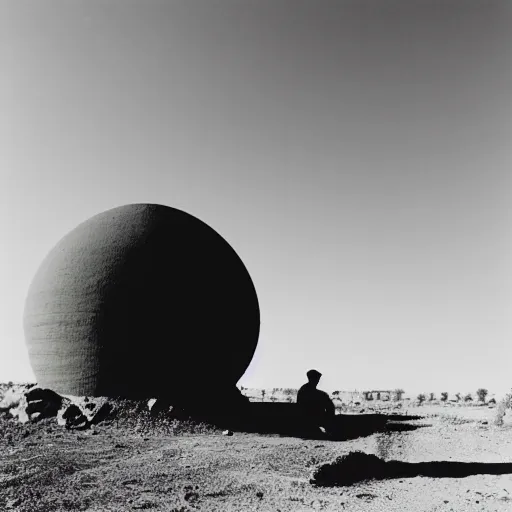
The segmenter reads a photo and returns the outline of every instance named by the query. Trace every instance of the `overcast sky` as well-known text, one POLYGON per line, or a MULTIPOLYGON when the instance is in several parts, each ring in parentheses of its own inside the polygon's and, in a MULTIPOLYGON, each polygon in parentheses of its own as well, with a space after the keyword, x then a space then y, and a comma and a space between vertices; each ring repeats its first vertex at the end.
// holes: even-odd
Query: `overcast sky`
POLYGON ((209 224, 234 247, 251 273, 260 301, 262 326, 257 352, 241 384, 252 387, 298 387, 311 366, 324 372, 323 387, 333 389, 402 387, 408 390, 473 390, 481 386, 494 390, 511 388, 512 334, 512 15, 508 1, 316 0, 56 1, 3 0, 0 5, 0 381, 33 379, 23 340, 22 317, 27 288, 43 257, 63 235, 90 216, 118 205, 136 202, 160 203, 185 210, 209 224))

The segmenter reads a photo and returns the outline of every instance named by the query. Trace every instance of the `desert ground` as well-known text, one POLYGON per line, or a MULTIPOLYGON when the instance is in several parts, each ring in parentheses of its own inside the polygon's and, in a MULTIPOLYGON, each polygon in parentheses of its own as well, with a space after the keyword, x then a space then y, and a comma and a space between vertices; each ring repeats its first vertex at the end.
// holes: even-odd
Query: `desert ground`
MULTIPOLYGON (((117 413, 107 420, 83 430, 65 428, 52 418, 20 423, 8 413, 0 413, 0 509, 25 512, 74 511, 127 511, 136 510, 173 511, 352 511, 512 511, 512 421, 508 412, 502 425, 495 425, 497 406, 462 406, 426 403, 420 406, 408 405, 408 414, 417 419, 402 420, 396 430, 393 425, 353 432, 345 440, 309 439, 294 435, 223 430, 212 425, 160 415, 155 418, 135 406, 116 404, 117 413), (436 466, 435 476, 403 476, 378 480, 370 479, 343 485, 331 482, 321 486, 313 477, 318 468, 352 452, 372 453, 385 461, 417 462, 478 463, 464 467, 466 476, 453 476, 447 464, 436 466)), ((366 419, 365 403, 357 407, 345 408, 344 415, 366 419)), ((397 405, 372 403, 372 409, 382 408, 383 414, 392 414, 397 405)))

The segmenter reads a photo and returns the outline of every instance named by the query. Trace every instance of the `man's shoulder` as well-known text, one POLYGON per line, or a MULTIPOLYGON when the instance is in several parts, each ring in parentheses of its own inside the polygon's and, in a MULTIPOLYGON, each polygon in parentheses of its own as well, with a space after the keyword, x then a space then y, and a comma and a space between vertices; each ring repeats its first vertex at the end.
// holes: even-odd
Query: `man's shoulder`
POLYGON ((297 393, 297 397, 306 397, 311 395, 311 387, 306 383, 300 387, 297 393))

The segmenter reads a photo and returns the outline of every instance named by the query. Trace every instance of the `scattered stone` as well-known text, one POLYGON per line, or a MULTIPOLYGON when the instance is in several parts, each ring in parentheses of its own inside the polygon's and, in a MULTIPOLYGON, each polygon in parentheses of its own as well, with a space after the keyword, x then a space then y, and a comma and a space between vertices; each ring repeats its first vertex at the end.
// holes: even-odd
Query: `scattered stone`
POLYGON ((222 435, 225 436, 233 436, 233 431, 229 430, 226 430, 222 432, 222 435))
POLYGON ((187 492, 186 494, 185 492, 184 499, 188 502, 193 503, 197 501, 199 497, 198 493, 194 492, 187 492))
POLYGON ((260 499, 262 499, 264 495, 264 493, 260 491, 259 490, 256 494, 256 496, 260 499))
POLYGON ((501 501, 512 501, 512 499, 506 489, 503 489, 498 492, 497 499, 501 501))
POLYGON ((356 498, 370 500, 372 500, 377 497, 376 495, 369 493, 359 493, 361 494, 356 494, 356 498))

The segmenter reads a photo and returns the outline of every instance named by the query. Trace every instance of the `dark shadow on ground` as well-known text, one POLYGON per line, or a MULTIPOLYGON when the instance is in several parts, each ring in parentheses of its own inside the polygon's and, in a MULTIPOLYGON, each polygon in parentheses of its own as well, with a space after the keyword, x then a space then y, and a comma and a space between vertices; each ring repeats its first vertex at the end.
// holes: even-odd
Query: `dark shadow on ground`
POLYGON ((512 474, 512 463, 469 463, 446 461, 438 461, 415 463, 410 463, 391 460, 385 461, 374 455, 361 452, 350 452, 331 463, 322 465, 315 470, 310 483, 319 486, 342 486, 351 485, 366 480, 376 480, 406 478, 421 476, 433 478, 462 478, 474 475, 483 474, 499 475, 506 474, 512 474))
POLYGON ((304 438, 341 441, 368 436, 377 433, 410 431, 421 427, 424 425, 412 425, 403 422, 420 419, 421 416, 409 416, 401 414, 337 414, 325 434, 318 427, 308 427, 306 419, 301 414, 295 403, 278 403, 250 402, 234 411, 197 411, 190 415, 194 418, 220 427, 220 428, 243 432, 280 435, 304 438))

